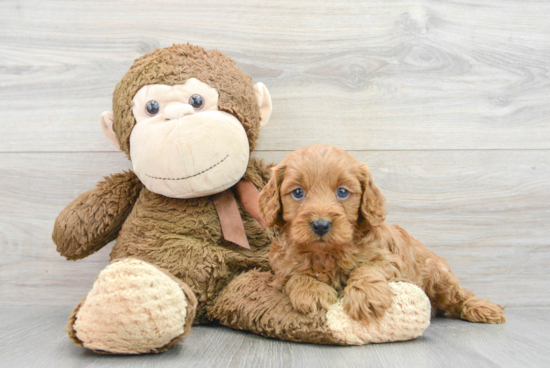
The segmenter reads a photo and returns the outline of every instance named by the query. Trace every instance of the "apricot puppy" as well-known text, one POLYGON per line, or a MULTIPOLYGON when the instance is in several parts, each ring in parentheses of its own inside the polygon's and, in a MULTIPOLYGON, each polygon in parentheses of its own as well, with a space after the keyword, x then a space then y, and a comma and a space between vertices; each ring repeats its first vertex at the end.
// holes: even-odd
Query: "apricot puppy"
POLYGON ((431 252, 399 226, 385 223, 385 199, 373 182, 367 165, 360 163, 342 149, 324 145, 311 145, 295 151, 273 169, 273 176, 260 194, 260 210, 268 226, 282 228, 282 235, 271 245, 270 262, 275 275, 273 284, 288 295, 295 309, 302 313, 314 312, 321 308, 327 308, 343 296, 344 308, 351 318, 366 322, 382 317, 391 304, 392 292, 387 281, 409 281, 421 287, 431 300, 433 311, 444 313, 473 322, 492 323, 505 323, 502 306, 476 298, 473 293, 461 287, 444 258, 431 252))

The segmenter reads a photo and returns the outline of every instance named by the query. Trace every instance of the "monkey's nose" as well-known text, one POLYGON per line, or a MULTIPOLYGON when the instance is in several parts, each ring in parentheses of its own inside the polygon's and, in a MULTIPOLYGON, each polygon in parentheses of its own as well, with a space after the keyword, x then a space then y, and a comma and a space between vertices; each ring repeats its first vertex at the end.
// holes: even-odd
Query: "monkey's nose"
POLYGON ((176 105, 171 105, 164 108, 164 118, 167 120, 177 119, 194 113, 194 111, 193 107, 189 104, 174 104, 176 105))
POLYGON ((312 229, 317 235, 322 236, 329 232, 331 230, 332 226, 331 222, 324 220, 320 220, 312 221, 310 225, 312 229))

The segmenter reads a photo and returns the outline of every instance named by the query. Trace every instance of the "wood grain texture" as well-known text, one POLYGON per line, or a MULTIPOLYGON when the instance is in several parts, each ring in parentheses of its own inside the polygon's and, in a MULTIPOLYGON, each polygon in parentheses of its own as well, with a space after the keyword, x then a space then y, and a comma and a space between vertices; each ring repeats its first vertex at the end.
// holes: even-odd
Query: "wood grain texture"
POLYGON ((136 356, 114 356, 94 354, 71 343, 62 329, 70 312, 70 307, 41 307, 12 308, 2 307, 0 313, 4 318, 0 319, 0 367, 103 367, 115 365, 119 367, 246 367, 317 367, 321 368, 346 367, 419 367, 423 368, 466 367, 547 367, 550 363, 550 347, 547 337, 550 326, 549 309, 507 309, 508 322, 503 325, 485 325, 441 318, 434 319, 422 337, 406 342, 348 347, 326 346, 293 343, 271 339, 219 326, 196 326, 183 344, 179 343, 166 353, 136 356))
MULTIPOLYGON (((550 259, 548 218, 550 214, 550 151, 420 151, 352 152, 359 160, 369 163, 376 183, 388 199, 389 223, 398 223, 432 250, 446 258, 465 286, 479 295, 510 306, 550 306, 550 295, 546 292, 550 259)), ((0 284, 0 305, 74 305, 89 290, 96 275, 107 263, 111 245, 85 260, 74 262, 67 261, 56 253, 51 235, 55 218, 65 206, 79 194, 90 189, 105 175, 131 168, 123 153, 91 152, 87 153, 0 153, 0 284)), ((283 159, 289 152, 258 152, 267 162, 277 162, 283 159)))
POLYGON ((0 152, 49 151, 114 151, 97 127, 100 112, 110 109, 112 90, 135 58, 156 48, 187 41, 210 48, 218 48, 236 59, 241 68, 269 87, 273 98, 275 112, 259 143, 260 150, 291 150, 310 143, 327 143, 354 150, 435 149, 550 149, 550 74, 550 23, 547 18, 550 2, 531 0, 500 1, 480 0, 437 1, 421 0, 286 1, 270 3, 263 0, 239 1, 218 0, 201 2, 172 0, 139 2, 117 1, 13 1, 3 1, 0 16, 0 152))
POLYGON ((370 164, 376 182, 388 198, 389 222, 398 223, 434 251, 446 257, 465 287, 485 298, 514 307, 549 307, 550 217, 550 43, 549 1, 525 0, 463 0, 447 1, 413 0, 286 1, 181 0, 119 1, 5 0, 0 13, 0 271, 0 306, 16 308, 0 310, 0 366, 53 364, 63 355, 65 366, 112 365, 111 359, 122 365, 207 363, 213 366, 355 366, 366 362, 388 366, 519 366, 548 364, 548 345, 541 345, 549 326, 545 310, 515 309, 506 325, 493 328, 439 319, 425 337, 414 342, 349 349, 290 344, 217 328, 197 328, 196 339, 159 357, 119 358, 95 356, 70 345, 60 330, 71 307, 89 290, 96 275, 106 265, 112 244, 85 260, 69 263, 57 254, 50 236, 56 215, 77 195, 93 187, 102 176, 130 168, 130 163, 112 147, 99 128, 99 114, 110 109, 112 90, 136 57, 158 48, 185 41, 220 50, 232 56, 243 70, 267 85, 273 98, 274 114, 260 136, 258 155, 276 163, 293 150, 311 143, 333 144, 351 151, 357 158, 370 164), (23 306, 58 306, 62 308, 30 309, 23 306))

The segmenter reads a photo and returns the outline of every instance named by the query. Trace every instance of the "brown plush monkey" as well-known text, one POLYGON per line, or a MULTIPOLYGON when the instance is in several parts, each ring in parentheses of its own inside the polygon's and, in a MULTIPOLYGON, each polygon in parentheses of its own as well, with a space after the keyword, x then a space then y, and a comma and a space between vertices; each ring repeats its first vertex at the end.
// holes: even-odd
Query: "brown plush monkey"
POLYGON ((268 253, 273 233, 263 228, 255 206, 257 191, 268 182, 270 171, 261 160, 250 158, 261 126, 267 122, 271 113, 271 99, 263 83, 252 85, 252 79, 235 66, 234 61, 222 53, 187 44, 156 50, 137 59, 116 88, 113 97, 113 113, 102 113, 101 124, 107 137, 131 159, 134 171, 112 175, 92 190, 81 195, 66 207, 56 220, 53 236, 58 251, 69 260, 81 259, 95 252, 112 240, 117 240, 111 254, 111 263, 98 276, 92 289, 74 310, 66 329, 73 342, 97 352, 132 354, 164 351, 188 333, 192 323, 216 321, 231 327, 289 340, 333 344, 357 344, 411 339, 421 334, 429 323, 429 302, 423 293, 411 284, 395 283, 394 307, 381 322, 369 326, 350 320, 339 306, 311 315, 302 315, 293 310, 287 296, 266 286, 270 278, 268 253))

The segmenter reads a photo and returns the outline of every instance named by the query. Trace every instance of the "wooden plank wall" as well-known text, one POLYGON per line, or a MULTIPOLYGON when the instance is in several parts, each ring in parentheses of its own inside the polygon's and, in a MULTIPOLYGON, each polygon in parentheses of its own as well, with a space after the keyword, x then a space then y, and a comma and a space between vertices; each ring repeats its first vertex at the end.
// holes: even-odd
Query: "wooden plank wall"
POLYGON ((222 50, 234 58, 242 69, 269 87, 275 107, 272 119, 262 133, 256 155, 277 162, 294 149, 313 143, 333 144, 351 151, 357 158, 370 164, 375 181, 389 200, 389 221, 399 223, 433 250, 446 257, 463 284, 481 296, 509 306, 549 306, 550 227, 550 35, 550 2, 532 0, 370 1, 239 1, 217 0, 193 1, 3 1, 0 16, 0 305, 74 305, 89 289, 95 276, 107 263, 110 246, 85 260, 70 263, 59 256, 50 238, 54 219, 64 206, 107 174, 131 167, 124 155, 114 150, 98 126, 100 112, 110 109, 112 90, 135 58, 158 47, 187 42, 222 50))

